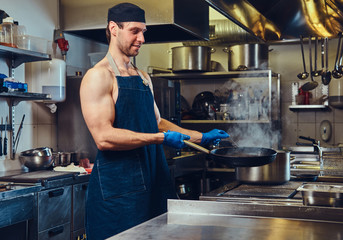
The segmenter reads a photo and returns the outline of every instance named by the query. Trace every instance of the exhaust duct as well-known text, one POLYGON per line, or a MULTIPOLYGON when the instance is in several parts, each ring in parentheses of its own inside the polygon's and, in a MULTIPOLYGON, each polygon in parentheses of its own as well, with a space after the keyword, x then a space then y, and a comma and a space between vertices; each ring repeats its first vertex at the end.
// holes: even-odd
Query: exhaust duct
POLYGON ((299 39, 300 35, 304 36, 336 38, 338 33, 343 31, 343 5, 342 0, 280 0, 276 1, 260 0, 232 0, 228 1, 220 0, 204 0, 213 8, 248 32, 257 37, 263 41, 270 42, 281 40, 286 40, 299 39))
POLYGON ((229 45, 239 44, 254 43, 264 43, 260 39, 256 37, 228 19, 224 19, 222 20, 210 20, 209 32, 209 36, 210 40, 208 41, 191 41, 182 43, 185 46, 211 46, 224 45, 222 44, 229 45))
MULTIPOLYGON (((145 36, 146 43, 178 42, 181 41, 209 40, 209 6, 205 1, 193 0, 148 0, 144 1, 138 0, 132 0, 129 2, 137 5, 145 10, 147 29, 145 36)), ((76 35, 100 42, 107 43, 105 33, 105 29, 107 25, 107 10, 116 4, 123 2, 118 0, 60 0, 61 8, 61 27, 64 32, 76 35)))

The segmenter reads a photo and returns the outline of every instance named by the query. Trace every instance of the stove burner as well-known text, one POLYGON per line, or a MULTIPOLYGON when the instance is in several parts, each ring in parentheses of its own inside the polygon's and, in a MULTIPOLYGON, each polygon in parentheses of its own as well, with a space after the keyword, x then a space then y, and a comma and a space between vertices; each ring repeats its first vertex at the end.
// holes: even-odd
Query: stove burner
POLYGON ((301 198, 301 194, 298 195, 295 191, 298 187, 302 185, 302 182, 296 182, 290 181, 281 185, 261 185, 241 184, 237 182, 226 187, 221 193, 217 194, 217 196, 228 197, 249 197, 272 198, 301 198))

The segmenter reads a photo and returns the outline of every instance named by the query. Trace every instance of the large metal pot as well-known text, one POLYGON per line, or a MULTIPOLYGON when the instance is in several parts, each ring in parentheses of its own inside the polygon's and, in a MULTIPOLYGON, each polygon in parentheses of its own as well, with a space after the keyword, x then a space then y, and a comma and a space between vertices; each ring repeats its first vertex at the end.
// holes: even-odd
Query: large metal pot
POLYGON ((172 47, 172 70, 176 72, 181 71, 211 71, 211 48, 206 46, 181 46, 177 47, 172 47))
POLYGON ((268 45, 262 44, 243 44, 241 45, 230 46, 229 48, 226 48, 223 50, 229 54, 228 59, 228 68, 230 71, 245 70, 259 70, 268 69, 268 55, 269 51, 268 49, 268 45))
POLYGON ((268 164, 262 166, 254 167, 236 167, 236 179, 240 182, 251 184, 281 184, 286 182, 290 180, 290 152, 282 151, 277 151, 276 157, 274 161, 268 164))

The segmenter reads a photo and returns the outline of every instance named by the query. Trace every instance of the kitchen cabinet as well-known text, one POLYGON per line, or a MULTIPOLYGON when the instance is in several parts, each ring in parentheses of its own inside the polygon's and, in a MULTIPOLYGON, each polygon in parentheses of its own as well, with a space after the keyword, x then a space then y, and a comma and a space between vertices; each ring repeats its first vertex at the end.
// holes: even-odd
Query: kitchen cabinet
POLYGON ((3 191, 0 200, 0 212, 4 213, 0 220, 0 234, 3 227, 11 227, 18 231, 23 231, 21 226, 11 226, 18 222, 27 222, 24 228, 27 233, 28 238, 33 240, 58 239, 64 240, 71 239, 85 239, 85 205, 87 188, 90 174, 83 174, 68 172, 59 172, 46 170, 28 172, 14 171, 4 172, 0 179, 1 182, 10 182, 15 184, 12 190, 3 191))
POLYGON ((71 235, 71 240, 84 239, 85 233, 85 215, 86 199, 86 195, 88 186, 88 182, 83 182, 85 183, 81 183, 73 185, 72 204, 72 214, 71 235))
MULTIPOLYGON (((0 58, 4 58, 6 60, 9 70, 9 76, 14 77, 14 69, 23 63, 28 62, 51 60, 50 55, 32 51, 21 49, 8 47, 6 46, 0 45, 0 58)), ((9 124, 11 128, 10 133, 10 145, 9 143, 10 149, 10 155, 11 159, 14 159, 15 152, 14 151, 14 141, 15 133, 14 135, 15 112, 15 106, 21 101, 43 100, 47 100, 51 99, 50 94, 43 94, 23 92, 10 92, 8 93, 4 92, 0 94, 0 98, 5 98, 9 106, 9 124)))
POLYGON ((63 187, 45 190, 38 193, 38 229, 39 233, 43 232, 46 230, 50 230, 50 235, 57 234, 57 232, 63 232, 64 228, 60 228, 60 226, 66 223, 70 223, 71 219, 71 207, 72 185, 63 187))

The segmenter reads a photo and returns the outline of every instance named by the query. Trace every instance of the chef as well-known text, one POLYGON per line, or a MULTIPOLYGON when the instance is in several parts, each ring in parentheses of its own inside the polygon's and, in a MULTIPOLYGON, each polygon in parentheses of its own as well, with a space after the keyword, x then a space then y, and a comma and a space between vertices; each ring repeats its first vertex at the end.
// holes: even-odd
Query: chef
POLYGON ((132 57, 137 56, 144 41, 144 33, 147 29, 145 22, 145 11, 134 4, 122 3, 108 9, 108 22, 106 33, 109 43, 109 47, 107 55, 84 75, 81 86, 80 93, 82 112, 87 125, 98 148, 98 152, 90 178, 86 206, 86 227, 87 239, 91 240, 107 238, 161 214, 166 212, 167 199, 176 197, 163 149, 163 144, 179 149, 185 147, 184 139, 201 144, 215 143, 229 136, 225 131, 215 129, 206 133, 202 133, 182 128, 160 117, 160 114, 153 97, 152 84, 148 75, 134 66, 131 62, 132 57))

